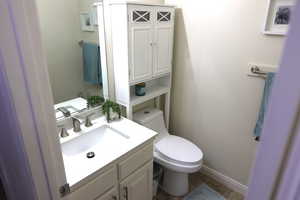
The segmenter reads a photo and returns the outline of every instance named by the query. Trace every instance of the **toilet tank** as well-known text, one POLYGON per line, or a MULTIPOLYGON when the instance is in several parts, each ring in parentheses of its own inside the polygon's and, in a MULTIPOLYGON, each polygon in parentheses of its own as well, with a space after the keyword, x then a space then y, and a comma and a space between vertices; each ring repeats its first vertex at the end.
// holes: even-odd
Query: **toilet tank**
POLYGON ((133 114, 133 120, 138 123, 157 132, 159 134, 158 138, 160 138, 164 136, 169 134, 166 128, 163 116, 163 112, 161 110, 153 108, 147 108, 133 114))

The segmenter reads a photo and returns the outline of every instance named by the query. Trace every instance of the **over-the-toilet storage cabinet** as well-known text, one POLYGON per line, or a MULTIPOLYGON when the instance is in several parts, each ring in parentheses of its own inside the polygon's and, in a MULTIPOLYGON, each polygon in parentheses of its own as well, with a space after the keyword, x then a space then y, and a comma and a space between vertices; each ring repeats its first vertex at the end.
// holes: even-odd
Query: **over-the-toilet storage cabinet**
POLYGON ((161 5, 152 5, 132 3, 110 3, 111 19, 112 43, 114 67, 115 89, 116 101, 127 107, 127 118, 132 119, 132 106, 138 104, 162 94, 166 94, 168 99, 170 94, 172 62, 175 8, 173 6, 161 5), (146 97, 135 97, 133 91, 134 85, 141 82, 144 82, 151 87, 147 93, 146 97))

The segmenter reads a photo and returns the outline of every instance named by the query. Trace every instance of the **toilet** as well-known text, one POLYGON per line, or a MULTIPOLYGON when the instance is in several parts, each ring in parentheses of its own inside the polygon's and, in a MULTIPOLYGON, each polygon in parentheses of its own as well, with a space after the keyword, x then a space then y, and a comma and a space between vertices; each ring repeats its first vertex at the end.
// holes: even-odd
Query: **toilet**
POLYGON ((158 135, 154 143, 154 161, 163 166, 164 168, 164 173, 163 190, 169 194, 173 196, 182 196, 188 193, 189 189, 188 176, 189 173, 193 173, 199 171, 202 165, 203 159, 203 154, 201 150, 194 144, 188 140, 178 136, 170 135, 166 129, 163 116, 163 112, 157 109, 153 108, 154 109, 145 109, 138 112, 134 113, 133 118, 134 121, 140 124, 157 132, 158 135))

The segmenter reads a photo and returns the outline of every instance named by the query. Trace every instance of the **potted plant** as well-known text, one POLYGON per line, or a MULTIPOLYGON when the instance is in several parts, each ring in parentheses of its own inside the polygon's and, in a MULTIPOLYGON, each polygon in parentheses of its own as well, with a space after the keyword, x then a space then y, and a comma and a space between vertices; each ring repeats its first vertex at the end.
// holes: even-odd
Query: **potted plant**
POLYGON ((121 110, 119 104, 116 103, 112 101, 108 100, 106 100, 104 104, 102 106, 102 111, 104 115, 106 115, 107 122, 114 121, 112 120, 120 119, 121 117, 121 110))
POLYGON ((91 96, 87 98, 87 106, 88 108, 95 107, 100 105, 104 102, 104 98, 99 96, 91 96))

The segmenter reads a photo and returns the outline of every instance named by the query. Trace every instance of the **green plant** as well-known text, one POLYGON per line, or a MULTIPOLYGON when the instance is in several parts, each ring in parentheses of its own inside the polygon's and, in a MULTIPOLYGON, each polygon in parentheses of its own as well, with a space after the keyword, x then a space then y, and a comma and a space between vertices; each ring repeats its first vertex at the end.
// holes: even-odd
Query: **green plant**
POLYGON ((108 123, 111 119, 111 114, 110 112, 111 110, 119 115, 118 116, 119 120, 121 117, 121 110, 119 104, 116 103, 112 101, 108 100, 106 100, 104 104, 102 106, 102 111, 104 115, 105 113, 108 123))
POLYGON ((87 98, 87 106, 90 107, 94 107, 99 105, 104 102, 104 98, 99 96, 91 96, 87 98))

